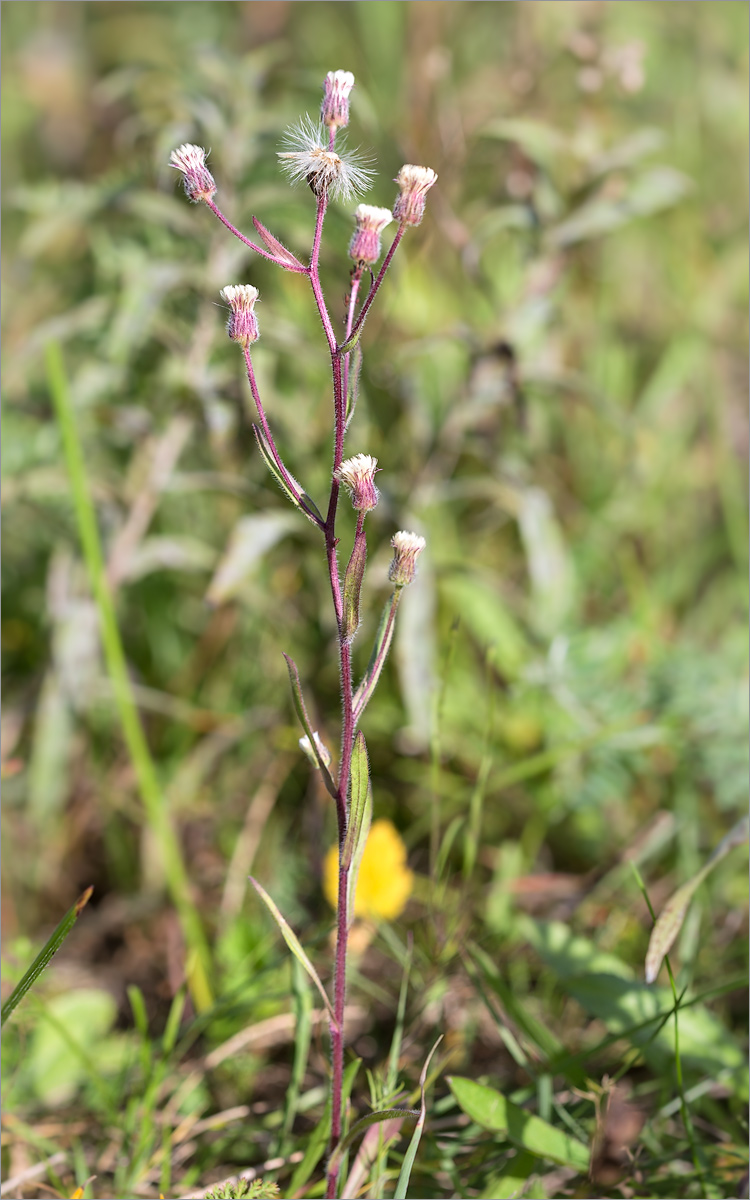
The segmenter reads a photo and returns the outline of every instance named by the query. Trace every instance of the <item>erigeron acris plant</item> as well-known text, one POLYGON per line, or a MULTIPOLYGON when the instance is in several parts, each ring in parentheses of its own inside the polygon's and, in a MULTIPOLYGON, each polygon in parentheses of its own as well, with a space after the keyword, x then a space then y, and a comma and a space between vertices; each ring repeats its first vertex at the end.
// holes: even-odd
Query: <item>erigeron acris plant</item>
MULTIPOLYGON (((325 215, 331 199, 352 200, 368 187, 374 175, 358 156, 337 142, 340 130, 348 126, 353 74, 338 69, 326 76, 319 122, 306 117, 286 135, 279 160, 292 182, 307 182, 317 204, 310 262, 305 265, 254 216, 253 222, 262 246, 235 229, 213 200, 218 188, 207 166, 205 150, 187 144, 172 152, 170 163, 183 174, 185 191, 192 201, 204 203, 233 234, 256 253, 285 270, 308 277, 330 353, 333 401, 333 462, 325 516, 285 464, 274 439, 259 392, 252 359, 252 347, 260 335, 255 309, 259 291, 251 284, 227 285, 220 294, 229 307, 228 334, 241 347, 258 418, 254 429, 260 453, 289 500, 320 530, 326 553, 339 640, 339 669, 343 718, 338 770, 332 769, 332 756, 309 721, 296 664, 285 654, 297 713, 304 731, 300 746, 320 773, 336 807, 339 840, 337 912, 333 994, 330 998, 296 937, 261 886, 253 879, 254 886, 273 914, 290 948, 311 976, 328 1009, 332 1052, 331 1101, 331 1147, 327 1166, 326 1197, 335 1197, 344 1149, 342 1099, 347 951, 358 871, 371 823, 372 803, 365 738, 357 728, 378 681, 391 643, 401 592, 412 581, 426 541, 416 533, 398 530, 391 539, 394 555, 388 575, 394 590, 385 606, 367 670, 356 688, 352 677, 351 646, 360 623, 360 598, 367 557, 365 518, 378 503, 377 460, 364 452, 344 459, 345 436, 357 401, 358 345, 367 316, 405 231, 421 223, 427 193, 438 177, 430 168, 405 164, 397 174, 398 193, 392 210, 360 203, 354 212, 355 228, 348 248, 353 265, 343 331, 337 335, 320 284, 319 259, 325 215), (339 565, 336 521, 342 484, 358 516, 353 544, 342 579, 339 565), (372 271, 381 254, 380 234, 393 221, 397 229, 377 275, 372 271), (362 299, 362 283, 367 275, 371 283, 362 299)), ((405 1110, 391 1110, 382 1116, 403 1115, 405 1110)))

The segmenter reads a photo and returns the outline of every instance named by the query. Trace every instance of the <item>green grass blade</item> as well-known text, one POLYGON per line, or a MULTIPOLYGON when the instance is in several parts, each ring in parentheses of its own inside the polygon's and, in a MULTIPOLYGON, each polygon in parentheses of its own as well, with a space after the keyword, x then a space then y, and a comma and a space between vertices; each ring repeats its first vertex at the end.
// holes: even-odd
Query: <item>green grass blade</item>
POLYGON ((62 357, 58 344, 50 342, 45 349, 47 379, 61 433, 77 524, 91 589, 98 611, 103 649, 119 718, 148 822, 154 834, 160 850, 170 895, 179 914, 189 952, 188 958, 191 993, 199 1011, 209 1008, 213 1001, 209 980, 212 972, 211 958, 200 916, 192 898, 189 879, 178 840, 165 805, 163 793, 145 736, 133 693, 111 593, 107 579, 104 558, 81 444, 79 440, 62 357))
POLYGON ((4 1025, 16 1007, 37 980, 72 930, 81 912, 88 902, 93 892, 93 887, 89 887, 82 894, 62 919, 45 945, 2 1006, 0 1025, 4 1025))
POLYGON ((405 1200, 412 1170, 423 1131, 426 1119, 426 1113, 425 1090, 427 1074, 430 1062, 444 1036, 440 1035, 426 1059, 420 1075, 420 1105, 419 1116, 410 1143, 403 1161, 394 1193, 394 1200, 405 1200))

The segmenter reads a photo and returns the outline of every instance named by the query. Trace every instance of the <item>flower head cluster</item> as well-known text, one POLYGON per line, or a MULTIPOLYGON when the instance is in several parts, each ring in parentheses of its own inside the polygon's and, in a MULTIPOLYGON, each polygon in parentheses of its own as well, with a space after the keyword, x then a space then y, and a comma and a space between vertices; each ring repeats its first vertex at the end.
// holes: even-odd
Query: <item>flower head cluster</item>
POLYGON ((347 126, 349 121, 349 97, 355 81, 352 73, 344 70, 328 71, 323 87, 323 99, 321 107, 321 122, 330 129, 347 126))
POLYGON ((259 331, 257 318, 254 312, 254 306, 258 298, 258 289, 251 285, 228 285, 221 290, 220 295, 230 307, 230 313, 227 324, 227 329, 229 338, 239 343, 245 349, 259 338, 259 331))
POLYGON ((349 491, 354 509, 360 512, 368 512, 377 505, 379 493, 374 483, 374 477, 377 470, 377 458, 364 454, 359 454, 349 459, 344 461, 336 472, 336 477, 349 491))
POLYGON ((391 545, 394 550, 394 556, 389 569, 389 580, 397 587, 402 587, 411 583, 416 573, 416 561, 426 546, 426 542, 424 538, 414 533, 405 531, 398 531, 391 540, 391 545))
POLYGON ((308 117, 287 132, 283 142, 285 149, 278 154, 282 167, 293 183, 306 181, 317 198, 325 194, 348 200, 368 186, 374 174, 357 153, 342 149, 338 153, 328 148, 328 138, 322 125, 316 124, 308 117))
POLYGON ((170 165, 183 173, 183 180, 185 192, 191 201, 196 202, 211 200, 218 188, 206 164, 206 152, 203 148, 190 144, 184 144, 170 154, 170 165))
POLYGON ((426 193, 434 184, 439 176, 430 168, 406 164, 400 170, 395 179, 400 191, 393 208, 393 216, 400 224, 414 226, 420 223, 424 214, 426 193))
MULTIPOLYGON (((414 875, 407 865, 406 846, 392 822, 386 819, 379 819, 373 822, 362 856, 354 898, 354 916, 393 920, 401 914, 413 889, 414 875)), ((325 895, 332 907, 336 909, 339 872, 338 867, 339 853, 338 846, 333 846, 327 855, 324 864, 323 884, 325 895)))
POLYGON ((349 255, 356 262, 369 265, 377 261, 381 254, 380 235, 382 231, 394 218, 389 210, 364 204, 360 204, 355 211, 356 227, 349 246, 349 255))

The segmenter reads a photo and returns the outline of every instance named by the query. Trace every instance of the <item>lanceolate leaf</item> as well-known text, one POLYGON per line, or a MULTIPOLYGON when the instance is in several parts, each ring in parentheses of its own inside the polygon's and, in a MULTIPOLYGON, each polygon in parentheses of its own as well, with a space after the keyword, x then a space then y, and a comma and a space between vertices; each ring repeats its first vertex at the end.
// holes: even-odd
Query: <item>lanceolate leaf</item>
MULTIPOLYGON (((360 730, 356 736, 352 753, 350 780, 350 799, 347 829, 341 853, 340 865, 344 870, 354 866, 352 875, 356 875, 369 831, 372 809, 368 759, 364 735, 360 730)), ((352 897, 356 882, 355 878, 350 889, 352 897)))
POLYGON ((347 642, 351 642, 355 635, 360 623, 360 594, 365 570, 367 550, 365 531, 360 529, 355 538, 351 556, 345 574, 343 592, 343 610, 342 637, 347 642))
POLYGON ((504 1139, 542 1158, 582 1172, 588 1172, 590 1157, 589 1148, 567 1133, 514 1104, 494 1089, 465 1078, 453 1077, 447 1081, 459 1105, 466 1114, 484 1128, 502 1135, 504 1139))
POLYGON ((283 937, 294 956, 298 960, 317 988, 333 1021, 335 1021, 333 1010, 325 990, 315 969, 300 943, 296 935, 271 898, 263 888, 254 878, 249 876, 251 882, 276 922, 283 937))
POLYGON ((390 1108, 371 1113, 357 1121, 338 1145, 334 1149, 329 1160, 328 1167, 329 1175, 337 1170, 344 1155, 356 1138, 370 1126, 390 1120, 419 1115, 419 1110, 390 1108))
POLYGON ((273 236, 270 232, 254 215, 252 219, 256 230, 267 248, 282 265, 299 272, 306 273, 307 269, 295 255, 273 236))
POLYGON ((304 704, 298 670, 294 660, 288 655, 284 654, 288 669, 296 711, 301 724, 306 734, 312 750, 317 760, 326 787, 332 797, 337 800, 337 790, 327 766, 322 756, 304 704))
POLYGON ((353 701, 355 721, 359 719, 377 683, 390 647, 395 626, 395 620, 402 589, 396 588, 384 608, 376 635, 370 660, 364 676, 354 695, 353 701))
POLYGON ((264 431, 260 426, 253 424, 253 428, 260 453, 273 476, 289 500, 308 517, 310 521, 320 528, 324 523, 323 517, 314 502, 288 472, 284 473, 277 462, 264 431))
POLYGON ((645 965, 645 977, 647 983, 654 983, 664 957, 670 950, 682 926, 690 902, 697 889, 707 876, 728 852, 748 839, 748 818, 742 818, 719 844, 701 869, 675 892, 667 902, 652 930, 645 965))
POLYGON ((93 892, 93 887, 88 887, 62 919, 45 945, 2 1006, 0 1024, 4 1024, 20 1001, 24 997, 47 966, 54 955, 68 936, 82 911, 88 902, 93 892))

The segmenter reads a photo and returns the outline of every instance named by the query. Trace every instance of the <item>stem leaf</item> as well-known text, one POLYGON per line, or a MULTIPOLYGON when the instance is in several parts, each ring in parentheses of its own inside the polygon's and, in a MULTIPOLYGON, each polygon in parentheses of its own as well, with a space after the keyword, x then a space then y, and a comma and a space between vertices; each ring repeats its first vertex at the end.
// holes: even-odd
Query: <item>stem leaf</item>
POLYGON ((71 931, 83 909, 89 901, 94 889, 91 885, 81 895, 61 920, 52 934, 3 1005, 0 1020, 0 1024, 4 1024, 13 1011, 48 965, 54 955, 63 943, 71 931))
POLYGON ((357 1121, 334 1149, 330 1157, 327 1170, 329 1177, 337 1171, 345 1153, 360 1134, 370 1126, 394 1119, 404 1118, 410 1116, 419 1116, 419 1110, 413 1109, 406 1109, 390 1108, 371 1113, 357 1121))
POLYGON ((270 912, 291 952, 301 965, 317 988, 329 1013, 331 1019, 335 1024, 335 1016, 326 992, 316 971, 293 930, 271 898, 265 890, 254 877, 250 876, 250 880, 258 894, 270 912))
POLYGON ((348 890, 348 923, 353 913, 353 904, 360 864, 372 821, 372 793, 370 783, 368 758, 364 734, 358 730, 352 752, 350 778, 350 792, 349 815, 346 833, 341 853, 340 867, 349 871, 348 890))
POLYGON ((390 647, 394 630, 396 613, 403 588, 396 588, 384 607, 366 672, 353 697, 353 708, 355 721, 358 721, 377 683, 390 647))
POLYGON ((271 234, 269 230, 253 215, 252 220, 255 228, 266 247, 275 257, 280 265, 299 272, 307 273, 307 269, 299 259, 271 234))
POLYGON ((352 642, 360 623, 360 597, 367 557, 366 537, 364 530, 360 530, 355 537, 352 553, 345 573, 343 593, 342 637, 346 643, 352 642))
POLYGON ((289 655, 284 654, 288 669, 295 707, 298 717, 307 737, 322 774, 325 785, 332 798, 337 799, 337 790, 327 766, 322 756, 307 713, 302 693, 298 669, 293 659, 289 655))
POLYGON ((319 510, 312 499, 304 491, 296 481, 289 475, 289 480, 299 490, 296 492, 282 473, 274 457, 273 452, 264 431, 260 426, 253 424, 253 428, 260 453, 269 470, 289 500, 314 524, 319 528, 324 525, 324 520, 319 510))

